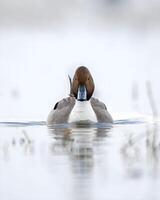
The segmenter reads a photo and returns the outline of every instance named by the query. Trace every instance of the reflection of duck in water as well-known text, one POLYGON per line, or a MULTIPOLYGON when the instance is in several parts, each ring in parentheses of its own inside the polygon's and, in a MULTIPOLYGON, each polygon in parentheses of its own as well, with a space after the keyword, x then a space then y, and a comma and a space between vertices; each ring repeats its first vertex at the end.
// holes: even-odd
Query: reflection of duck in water
POLYGON ((98 144, 104 144, 104 141, 108 142, 107 141, 107 137, 109 137, 109 131, 110 131, 112 127, 100 128, 91 127, 85 126, 87 127, 73 128, 54 128, 56 129, 50 128, 48 129, 50 134, 50 135, 54 140, 50 147, 51 153, 54 155, 67 155, 70 159, 71 163, 70 163, 75 174, 76 173, 84 174, 90 172, 91 172, 94 166, 94 155, 97 151, 98 150, 99 151, 101 146, 102 148, 104 147, 98 144))
POLYGON ((114 122, 106 107, 104 103, 103 103, 97 99, 92 97, 92 95, 94 91, 94 82, 92 76, 87 68, 82 66, 77 69, 73 78, 73 81, 70 81, 71 85, 70 97, 62 99, 61 101, 57 102, 53 109, 50 113, 48 117, 47 122, 48 125, 64 123, 71 122, 86 123, 95 122, 106 123, 110 123, 114 122))

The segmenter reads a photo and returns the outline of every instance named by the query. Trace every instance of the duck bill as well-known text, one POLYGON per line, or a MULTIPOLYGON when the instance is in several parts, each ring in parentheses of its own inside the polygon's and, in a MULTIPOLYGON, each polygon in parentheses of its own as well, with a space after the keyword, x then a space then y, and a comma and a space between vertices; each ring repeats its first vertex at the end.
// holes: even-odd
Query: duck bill
POLYGON ((87 99, 87 91, 85 85, 80 85, 78 88, 78 96, 77 100, 80 101, 86 101, 87 99))

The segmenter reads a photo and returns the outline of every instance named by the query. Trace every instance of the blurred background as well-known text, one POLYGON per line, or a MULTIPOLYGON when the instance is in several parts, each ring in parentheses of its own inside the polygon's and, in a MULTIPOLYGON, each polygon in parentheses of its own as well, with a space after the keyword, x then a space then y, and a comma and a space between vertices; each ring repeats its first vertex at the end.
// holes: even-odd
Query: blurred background
POLYGON ((160 39, 160 1, 156 0, 81 0, 61 0, 57 1, 53 0, 0 0, 0 121, 7 120, 45 120, 49 112, 57 101, 69 94, 69 87, 68 74, 72 77, 76 68, 81 65, 88 67, 93 75, 96 86, 94 96, 105 102, 110 112, 116 117, 123 114, 148 115, 152 113, 147 93, 146 83, 150 84, 157 111, 157 113, 160 107, 159 79, 160 69, 159 65, 160 39))

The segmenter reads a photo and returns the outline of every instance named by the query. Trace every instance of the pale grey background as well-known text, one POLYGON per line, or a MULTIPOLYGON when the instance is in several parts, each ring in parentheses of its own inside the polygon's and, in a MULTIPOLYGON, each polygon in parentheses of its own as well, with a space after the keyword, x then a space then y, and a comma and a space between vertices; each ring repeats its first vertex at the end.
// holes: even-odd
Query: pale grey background
POLYGON ((96 86, 96 90, 94 95, 104 101, 110 111, 115 117, 123 113, 150 114, 151 112, 145 87, 145 81, 151 81, 157 108, 160 104, 159 85, 159 73, 160 69, 159 65, 160 39, 160 4, 158 0, 149 1, 127 0, 77 0, 61 1, 38 0, 34 1, 20 0, 0 0, 0 67, 1 71, 0 76, 0 120, 45 120, 50 110, 58 100, 68 95, 69 90, 68 73, 72 76, 77 66, 84 65, 88 67, 93 74, 96 86))

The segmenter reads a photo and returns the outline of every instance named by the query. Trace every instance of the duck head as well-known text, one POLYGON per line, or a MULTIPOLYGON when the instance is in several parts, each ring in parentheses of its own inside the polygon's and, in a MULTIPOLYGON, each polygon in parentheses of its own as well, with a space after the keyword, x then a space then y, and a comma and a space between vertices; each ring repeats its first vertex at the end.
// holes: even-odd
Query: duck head
POLYGON ((91 97, 94 91, 95 85, 94 87, 94 82, 92 76, 90 72, 86 67, 82 66, 80 68, 79 66, 75 72, 71 86, 71 94, 79 101, 88 101, 91 97))

